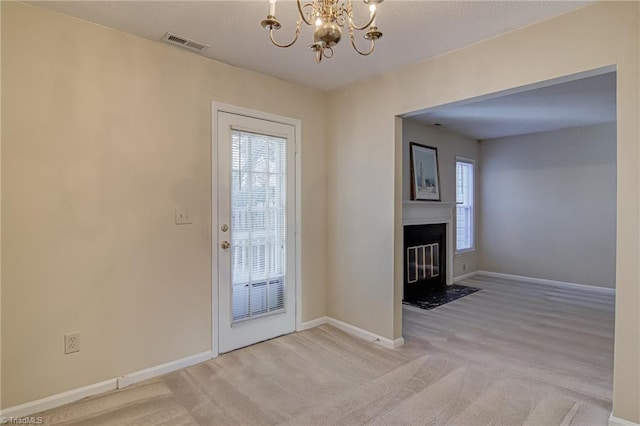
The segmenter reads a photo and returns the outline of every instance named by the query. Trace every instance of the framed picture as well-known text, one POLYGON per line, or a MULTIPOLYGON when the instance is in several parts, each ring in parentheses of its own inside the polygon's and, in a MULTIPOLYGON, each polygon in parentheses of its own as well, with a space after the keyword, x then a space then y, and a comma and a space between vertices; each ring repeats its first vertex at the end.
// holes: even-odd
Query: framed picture
POLYGON ((410 149, 411 177, 411 200, 440 201, 439 176, 438 168, 437 149, 416 143, 410 142, 410 149))

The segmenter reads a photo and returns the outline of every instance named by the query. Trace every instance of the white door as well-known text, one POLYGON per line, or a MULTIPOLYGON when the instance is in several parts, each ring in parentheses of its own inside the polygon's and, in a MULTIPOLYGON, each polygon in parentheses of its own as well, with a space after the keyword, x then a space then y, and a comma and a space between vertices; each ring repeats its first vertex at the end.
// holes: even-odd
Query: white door
POLYGON ((295 166, 295 126, 220 111, 217 115, 218 127, 218 209, 218 350, 222 353, 295 331, 295 166))

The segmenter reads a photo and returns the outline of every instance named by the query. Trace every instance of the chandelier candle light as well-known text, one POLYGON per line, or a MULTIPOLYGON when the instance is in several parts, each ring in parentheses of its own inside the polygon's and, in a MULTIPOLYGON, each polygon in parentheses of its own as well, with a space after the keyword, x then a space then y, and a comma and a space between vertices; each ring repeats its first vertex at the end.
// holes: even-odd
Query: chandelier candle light
POLYGON ((384 0, 363 0, 364 4, 369 6, 369 20, 362 26, 357 26, 354 22, 352 1, 328 0, 313 0, 304 4, 297 0, 298 14, 294 39, 289 44, 280 44, 274 38, 274 31, 280 29, 281 25, 275 15, 275 6, 276 0, 269 0, 269 13, 266 19, 261 22, 262 27, 269 30, 269 36, 272 43, 277 47, 286 48, 292 46, 297 40, 300 34, 302 22, 310 26, 315 26, 313 43, 309 47, 311 51, 315 52, 316 62, 320 62, 323 57, 328 58, 333 57, 333 48, 340 40, 342 36, 341 27, 348 26, 350 40, 355 51, 362 55, 370 55, 374 49, 376 40, 382 37, 382 33, 378 29, 376 24, 377 6, 384 0), (355 31, 366 31, 362 36, 371 43, 368 50, 361 50, 356 46, 355 37, 355 31))

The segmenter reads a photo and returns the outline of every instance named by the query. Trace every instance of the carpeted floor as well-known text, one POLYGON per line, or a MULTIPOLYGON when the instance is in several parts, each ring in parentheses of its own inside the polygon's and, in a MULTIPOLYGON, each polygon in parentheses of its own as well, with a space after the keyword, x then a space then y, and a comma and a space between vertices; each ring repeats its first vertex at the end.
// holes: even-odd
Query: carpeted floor
POLYGON ((611 408, 614 308, 612 295, 481 277, 467 280, 463 283, 483 290, 432 310, 404 307, 404 346, 393 351, 348 335, 328 325, 285 336, 222 355, 213 360, 117 391, 84 400, 40 414, 47 424, 108 425, 235 425, 287 424, 294 425, 364 424, 399 425, 606 425, 611 408))

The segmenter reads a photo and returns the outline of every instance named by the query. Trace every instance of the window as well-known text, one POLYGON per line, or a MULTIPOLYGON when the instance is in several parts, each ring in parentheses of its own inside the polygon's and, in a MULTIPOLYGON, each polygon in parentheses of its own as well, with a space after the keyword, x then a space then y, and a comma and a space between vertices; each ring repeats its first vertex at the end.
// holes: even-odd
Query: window
POLYGON ((474 195, 473 191, 474 185, 474 161, 465 159, 457 159, 456 164, 456 251, 459 252, 474 250, 474 222, 473 224, 474 214, 473 208, 474 202, 474 195))

